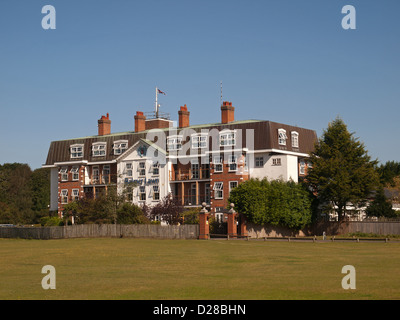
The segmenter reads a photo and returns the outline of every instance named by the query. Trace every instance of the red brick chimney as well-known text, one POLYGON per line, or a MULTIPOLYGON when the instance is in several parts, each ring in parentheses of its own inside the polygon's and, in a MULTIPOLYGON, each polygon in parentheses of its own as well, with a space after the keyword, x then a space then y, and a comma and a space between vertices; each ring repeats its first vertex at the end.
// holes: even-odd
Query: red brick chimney
POLYGON ((135 132, 140 132, 146 130, 146 116, 144 116, 143 112, 137 111, 135 117, 134 115, 135 123, 135 132))
POLYGON ((230 102, 224 101, 222 106, 221 107, 221 122, 224 123, 228 123, 234 121, 234 112, 235 108, 232 106, 232 102, 230 102))
POLYGON ((109 114, 108 112, 106 116, 103 115, 98 121, 98 134, 99 136, 111 134, 111 121, 109 118, 109 114))
POLYGON ((184 106, 181 106, 179 112, 178 110, 179 118, 179 128, 189 127, 189 119, 190 113, 187 109, 186 103, 184 106))

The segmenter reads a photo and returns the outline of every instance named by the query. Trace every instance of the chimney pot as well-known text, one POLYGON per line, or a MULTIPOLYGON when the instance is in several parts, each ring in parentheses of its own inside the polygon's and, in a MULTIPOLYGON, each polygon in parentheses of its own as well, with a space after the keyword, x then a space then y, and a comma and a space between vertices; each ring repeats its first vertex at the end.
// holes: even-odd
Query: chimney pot
POLYGON ((109 120, 109 113, 107 113, 107 116, 102 115, 102 116, 98 121, 98 135, 102 136, 103 135, 107 135, 111 133, 111 120, 109 120))
POLYGON ((224 101, 222 106, 221 107, 221 122, 225 124, 226 123, 233 122, 234 120, 234 112, 235 108, 232 106, 232 102, 224 101))
POLYGON ((190 118, 190 113, 187 108, 187 107, 186 103, 184 106, 181 106, 179 112, 178 110, 179 120, 179 128, 182 128, 187 127, 190 125, 189 116, 190 118))
POLYGON ((135 117, 134 115, 135 125, 135 132, 140 132, 146 130, 146 123, 145 125, 146 118, 143 113, 144 112, 138 111, 137 110, 135 117))

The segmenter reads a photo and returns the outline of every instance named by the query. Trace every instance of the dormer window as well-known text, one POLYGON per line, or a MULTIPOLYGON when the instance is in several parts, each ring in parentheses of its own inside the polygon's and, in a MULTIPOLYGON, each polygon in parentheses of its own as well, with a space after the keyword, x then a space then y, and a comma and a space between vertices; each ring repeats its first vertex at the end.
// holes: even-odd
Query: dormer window
POLYGON ((113 145, 114 155, 120 155, 125 152, 128 148, 128 140, 117 140, 119 141, 115 141, 113 145))
POLYGON ((82 144, 75 144, 70 146, 70 150, 71 158, 81 158, 83 157, 83 153, 84 145, 82 144))
POLYGON ((92 156, 105 156, 106 154, 106 142, 97 142, 92 144, 92 156))
POLYGON ((207 139, 208 135, 205 133, 200 133, 198 134, 193 134, 191 137, 192 148, 194 149, 207 148, 207 139))
POLYGON ((220 133, 219 138, 220 146, 235 146, 236 142, 236 132, 234 131, 228 130, 224 130, 220 133))
POLYGON ((177 151, 182 149, 182 136, 169 136, 167 142, 167 146, 169 151, 177 151))
POLYGON ((299 133, 295 131, 292 131, 291 134, 292 147, 294 148, 298 148, 299 147, 299 143, 298 136, 299 138, 299 133))
POLYGON ((282 129, 278 129, 278 141, 279 145, 286 145, 286 140, 288 139, 286 134, 286 130, 282 129))

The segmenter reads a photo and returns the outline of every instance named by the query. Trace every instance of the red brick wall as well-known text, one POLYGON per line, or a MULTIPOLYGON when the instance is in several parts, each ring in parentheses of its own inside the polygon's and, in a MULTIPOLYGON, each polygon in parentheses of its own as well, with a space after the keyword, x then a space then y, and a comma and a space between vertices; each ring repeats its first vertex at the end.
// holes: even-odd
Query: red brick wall
POLYGON ((187 106, 185 105, 183 106, 181 106, 179 112, 178 110, 179 120, 179 128, 189 127, 189 121, 190 113, 187 109, 187 106))
POLYGON ((98 135, 107 135, 111 133, 111 120, 109 120, 109 115, 107 112, 107 116, 102 116, 101 119, 98 120, 98 135))
POLYGON ((148 130, 160 128, 168 128, 172 125, 170 121, 166 120, 158 119, 149 119, 151 120, 146 120, 145 123, 146 130, 148 130))
POLYGON ((64 204, 61 203, 61 190, 68 190, 68 203, 72 202, 72 190, 75 189, 79 189, 79 197, 83 197, 84 172, 85 168, 84 166, 78 166, 79 168, 79 176, 78 180, 74 181, 72 179, 73 175, 71 172, 71 168, 76 166, 64 166, 68 168, 68 180, 66 181, 62 181, 61 178, 61 174, 59 171, 58 176, 58 212, 60 216, 64 208, 64 204))
POLYGON ((143 114, 143 112, 137 111, 136 115, 134 116, 135 122, 135 132, 140 132, 146 130, 146 126, 145 122, 146 118, 143 114))
POLYGON ((215 172, 215 166, 213 163, 210 167, 211 179, 212 179, 210 187, 211 189, 211 200, 212 204, 211 206, 212 210, 215 214, 215 207, 221 207, 228 208, 229 205, 228 200, 230 192, 229 182, 233 181, 237 181, 238 185, 243 182, 249 179, 248 173, 244 170, 244 166, 239 164, 238 165, 237 171, 229 171, 229 164, 224 162, 223 167, 223 172, 215 172), (214 186, 215 182, 223 182, 223 199, 215 199, 215 195, 214 186))
POLYGON ((231 102, 228 102, 224 101, 222 106, 221 107, 221 122, 224 123, 228 123, 234 121, 234 112, 235 108, 233 107, 231 102))

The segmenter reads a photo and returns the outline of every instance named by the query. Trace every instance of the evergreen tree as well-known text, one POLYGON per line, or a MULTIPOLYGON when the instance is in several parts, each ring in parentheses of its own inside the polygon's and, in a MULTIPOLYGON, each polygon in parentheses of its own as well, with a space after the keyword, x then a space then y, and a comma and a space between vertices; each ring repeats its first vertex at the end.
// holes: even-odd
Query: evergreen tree
POLYGON ((383 187, 379 187, 377 191, 374 199, 369 205, 366 210, 366 213, 368 217, 380 217, 393 218, 398 216, 395 210, 392 209, 392 205, 390 201, 386 198, 383 187))
POLYGON ((343 220, 346 214, 346 206, 349 204, 357 205, 363 202, 378 185, 378 176, 375 170, 376 161, 372 161, 363 144, 353 137, 353 133, 349 132, 345 123, 340 118, 336 118, 333 122, 329 124, 323 135, 316 144, 314 152, 311 153, 310 158, 313 166, 309 170, 306 180, 317 195, 320 202, 330 202, 335 206, 339 217, 339 221, 343 220))
POLYGON ((50 169, 44 168, 40 168, 33 171, 29 182, 29 186, 31 191, 32 209, 35 216, 35 222, 38 222, 43 216, 48 216, 49 212, 50 196, 50 169))

